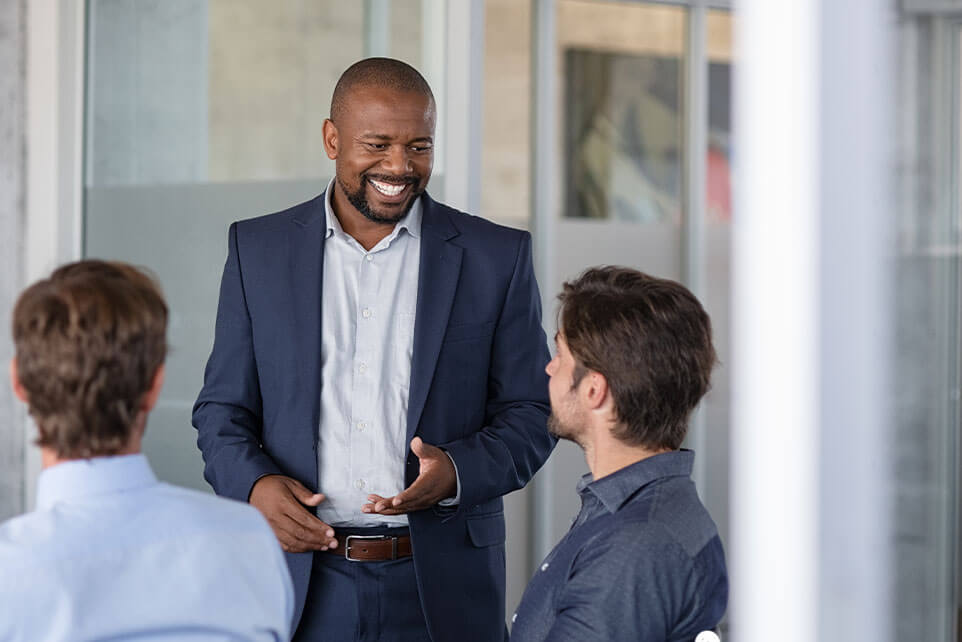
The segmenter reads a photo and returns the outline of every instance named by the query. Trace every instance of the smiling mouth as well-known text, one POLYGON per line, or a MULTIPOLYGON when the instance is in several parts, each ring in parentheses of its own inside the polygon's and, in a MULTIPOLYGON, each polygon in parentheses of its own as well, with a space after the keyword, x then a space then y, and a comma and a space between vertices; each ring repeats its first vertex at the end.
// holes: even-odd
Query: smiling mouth
POLYGON ((390 197, 396 197, 406 190, 411 183, 407 182, 400 184, 391 183, 372 179, 368 179, 368 181, 376 191, 385 196, 390 197))

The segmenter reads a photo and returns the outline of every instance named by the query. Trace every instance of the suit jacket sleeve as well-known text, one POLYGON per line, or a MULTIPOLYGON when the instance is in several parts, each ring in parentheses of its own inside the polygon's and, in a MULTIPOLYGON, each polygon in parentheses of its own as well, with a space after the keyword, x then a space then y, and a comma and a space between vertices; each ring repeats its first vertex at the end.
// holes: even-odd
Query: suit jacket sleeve
POLYGON ((198 441, 205 463, 205 477, 218 494, 247 502, 252 485, 262 476, 283 472, 261 448, 261 437, 263 425, 262 403, 254 353, 251 321, 247 306, 235 223, 228 232, 228 257, 224 268, 216 317, 214 346, 205 371, 204 384, 193 410, 192 422, 198 433, 198 441))
POLYGON ((542 326, 540 297, 533 271, 530 234, 524 232, 519 243, 514 269, 494 335, 489 370, 485 425, 478 431, 464 438, 441 445, 456 463, 461 485, 461 506, 467 509, 515 490, 525 485, 546 460, 555 444, 555 439, 547 432, 546 422, 550 407, 545 369, 549 356, 542 326))

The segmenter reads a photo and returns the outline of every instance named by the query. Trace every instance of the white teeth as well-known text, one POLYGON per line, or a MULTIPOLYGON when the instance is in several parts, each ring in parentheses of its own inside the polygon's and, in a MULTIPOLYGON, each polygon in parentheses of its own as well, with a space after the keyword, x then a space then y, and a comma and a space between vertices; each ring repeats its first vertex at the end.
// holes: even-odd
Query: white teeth
POLYGON ((370 180, 370 183, 374 186, 376 190, 385 195, 393 197, 398 195, 406 188, 406 184, 397 185, 381 182, 374 180, 370 180))

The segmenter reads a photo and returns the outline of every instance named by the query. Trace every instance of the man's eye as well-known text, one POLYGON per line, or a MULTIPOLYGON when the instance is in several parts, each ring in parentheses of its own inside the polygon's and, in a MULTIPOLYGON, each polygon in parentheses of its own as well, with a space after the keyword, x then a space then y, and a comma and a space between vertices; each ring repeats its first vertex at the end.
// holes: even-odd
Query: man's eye
POLYGON ((388 144, 384 143, 366 143, 366 146, 371 149, 380 151, 384 150, 388 148, 388 144))
POLYGON ((422 153, 427 152, 431 150, 431 145, 411 145, 411 150, 417 153, 422 153))

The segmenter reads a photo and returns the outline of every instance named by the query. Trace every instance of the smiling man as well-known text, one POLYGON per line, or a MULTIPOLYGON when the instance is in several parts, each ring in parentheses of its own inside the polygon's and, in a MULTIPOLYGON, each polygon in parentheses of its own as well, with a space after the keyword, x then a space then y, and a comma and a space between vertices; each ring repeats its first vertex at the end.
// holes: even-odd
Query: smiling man
POLYGON ((546 429, 548 355, 531 259, 529 234, 496 225, 437 203, 425 193, 432 172, 436 109, 431 89, 415 69, 394 59, 374 58, 355 63, 339 79, 323 131, 326 154, 335 161, 336 175, 322 195, 288 210, 231 225, 217 317, 215 341, 194 415, 208 480, 218 493, 250 502, 265 515, 285 550, 296 589, 296 640, 492 640, 504 638, 504 518, 501 496, 524 485, 548 457, 554 442, 546 429))

